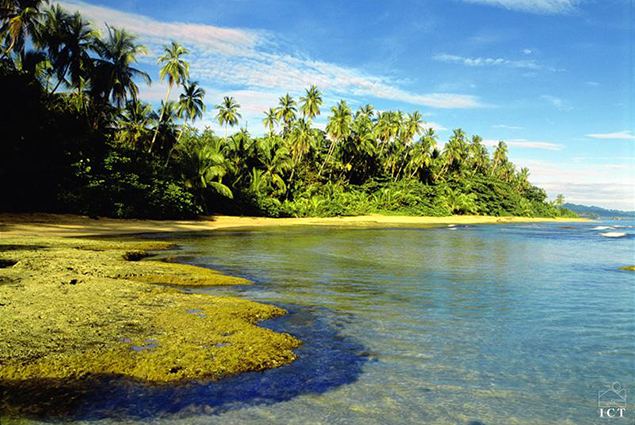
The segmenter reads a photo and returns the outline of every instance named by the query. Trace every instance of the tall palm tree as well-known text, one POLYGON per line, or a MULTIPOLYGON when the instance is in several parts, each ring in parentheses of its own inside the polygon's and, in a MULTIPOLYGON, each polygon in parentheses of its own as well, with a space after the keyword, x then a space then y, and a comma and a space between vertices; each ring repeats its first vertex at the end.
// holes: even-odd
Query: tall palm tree
POLYGON ((300 98, 301 104, 300 109, 302 113, 304 118, 307 118, 309 122, 316 116, 320 115, 320 107, 323 103, 322 94, 314 84, 308 89, 306 91, 306 95, 300 98))
POLYGON ((291 184, 297 167, 303 158, 310 149, 313 142, 313 131, 307 121, 302 119, 296 121, 290 134, 290 150, 292 157, 293 164, 292 171, 289 181, 289 185, 291 184))
POLYGON ((406 145, 410 145, 414 137, 421 134, 423 130, 421 126, 424 122, 423 117, 418 111, 415 111, 409 115, 404 127, 404 137, 406 145))
POLYGON ((288 133, 291 129, 291 123, 295 120, 296 116, 296 103, 288 93, 284 96, 279 98, 279 106, 277 109, 277 120, 284 122, 284 133, 288 133))
POLYGON ((238 124, 240 118, 242 118, 241 114, 238 111, 241 105, 237 103, 233 97, 229 97, 225 96, 223 102, 215 107, 218 111, 216 118, 221 126, 225 125, 225 139, 227 139, 227 131, 229 126, 233 127, 238 124))
POLYGON ((337 142, 341 142, 351 134, 352 114, 351 110, 347 105, 345 101, 341 100, 336 106, 331 109, 332 114, 329 118, 326 130, 331 139, 331 144, 329 148, 326 160, 323 163, 317 175, 320 176, 326 163, 328 163, 334 151, 335 145, 337 142))
MULTIPOLYGON (((43 19, 37 30, 33 36, 33 42, 36 47, 41 50, 45 50, 50 61, 52 70, 56 76, 63 67, 58 65, 59 61, 58 59, 60 51, 64 43, 64 39, 67 35, 68 20, 70 19, 70 15, 59 5, 53 5, 45 11, 43 19)), ((62 81, 58 77, 58 86, 62 81)), ((48 90, 48 80, 46 86, 48 90)))
POLYGON ((133 79, 141 77, 147 84, 151 84, 151 79, 148 74, 131 66, 132 64, 137 62, 136 56, 147 53, 146 47, 136 43, 136 37, 123 29, 118 29, 108 26, 108 35, 106 39, 96 39, 94 49, 100 57, 94 59, 94 65, 91 82, 91 91, 94 98, 100 98, 105 102, 111 99, 120 108, 128 99, 137 100, 139 89, 133 79))
POLYGON ((26 39, 28 35, 33 35, 37 32, 37 28, 44 13, 40 9, 43 4, 48 2, 48 0, 20 0, 18 1, 3 1, 0 10, 0 35, 6 47, 3 52, 0 58, 4 58, 13 51, 23 52, 26 39))
POLYGON ((189 118, 192 122, 197 119, 202 118, 203 114, 206 109, 203 99, 205 95, 205 89, 200 88, 197 81, 189 82, 184 82, 183 85, 184 91, 180 95, 176 110, 178 118, 185 119, 176 142, 168 154, 166 161, 166 167, 168 164, 174 149, 179 143, 187 125, 188 120, 189 118))
POLYGON ((77 90, 81 90, 82 82, 89 74, 92 68, 93 62, 90 54, 93 50, 99 37, 99 32, 92 28, 91 24, 87 21, 78 12, 64 20, 62 30, 62 43, 55 55, 55 61, 56 73, 58 81, 57 85, 53 90, 54 93, 62 81, 68 76, 67 85, 77 90))
POLYGON ((503 164, 507 162, 507 158, 508 148, 506 143, 500 140, 494 152, 493 159, 494 159, 493 164, 493 170, 494 172, 503 164))
POLYGON ((269 108, 269 110, 264 112, 265 113, 265 117, 262 121, 263 125, 267 128, 268 128, 270 135, 274 134, 275 127, 278 123, 277 113, 277 109, 275 108, 269 108))
MULTIPOLYGON (((159 72, 160 78, 163 82, 168 77, 168 87, 164 102, 166 104, 167 104, 173 85, 178 85, 185 81, 189 78, 189 63, 180 57, 189 53, 189 51, 180 44, 173 41, 170 46, 166 45, 164 47, 164 55, 157 59, 157 64, 163 64, 159 72)), ((150 153, 158 134, 158 127, 150 145, 149 151, 150 153)))

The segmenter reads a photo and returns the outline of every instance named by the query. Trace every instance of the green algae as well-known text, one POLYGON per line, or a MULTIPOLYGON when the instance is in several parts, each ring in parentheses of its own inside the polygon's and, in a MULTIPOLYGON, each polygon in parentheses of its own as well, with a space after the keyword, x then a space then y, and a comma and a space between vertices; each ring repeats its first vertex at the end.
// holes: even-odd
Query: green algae
POLYGON ((621 267, 620 270, 633 271, 635 271, 635 265, 631 266, 629 266, 621 267))
POLYGON ((173 244, 151 241, 113 241, 32 237, 0 240, 0 260, 10 265, 0 270, 0 383, 11 384, 36 380, 65 380, 104 375, 117 375, 157 383, 201 378, 212 379, 243 372, 262 370, 287 364, 295 358, 293 351, 300 343, 295 337, 256 326, 259 321, 286 314, 284 310, 277 307, 229 297, 187 294, 170 287, 151 283, 182 285, 218 285, 249 284, 247 280, 224 275, 215 271, 194 266, 141 259, 134 255, 135 261, 125 260, 128 253, 170 248, 173 244))

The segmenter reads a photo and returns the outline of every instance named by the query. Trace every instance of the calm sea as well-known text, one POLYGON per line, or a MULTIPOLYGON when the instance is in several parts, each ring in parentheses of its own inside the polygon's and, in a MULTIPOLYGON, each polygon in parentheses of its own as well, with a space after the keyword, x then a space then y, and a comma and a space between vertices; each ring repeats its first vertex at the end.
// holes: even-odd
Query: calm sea
MULTIPOLYGON (((291 313, 263 325, 295 335, 304 341, 294 364, 262 373, 250 373, 215 383, 193 383, 177 387, 145 388, 112 381, 99 397, 88 398, 74 413, 75 422, 105 423, 227 424, 484 424, 634 424, 635 418, 635 273, 618 269, 635 263, 635 230, 630 223, 613 221, 604 223, 500 225, 433 228, 353 229, 314 227, 224 231, 202 236, 184 236, 178 239, 181 249, 175 252, 183 262, 215 268, 257 282, 251 287, 195 290, 200 293, 227 294, 279 305, 291 313), (601 419, 598 395, 608 389, 627 397, 622 419, 601 419)), ((620 403, 614 396, 606 402, 620 403)))

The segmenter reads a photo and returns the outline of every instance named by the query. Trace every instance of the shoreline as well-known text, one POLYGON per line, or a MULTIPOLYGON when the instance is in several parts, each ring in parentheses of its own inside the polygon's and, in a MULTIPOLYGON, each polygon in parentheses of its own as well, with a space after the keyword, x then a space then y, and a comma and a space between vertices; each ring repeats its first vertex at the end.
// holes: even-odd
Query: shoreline
POLYGON ((197 220, 162 220, 116 219, 106 218, 92 219, 86 216, 62 214, 28 213, 0 213, 0 238, 33 236, 68 237, 121 237, 147 234, 200 232, 238 228, 282 227, 308 225, 313 226, 329 226, 374 227, 379 226, 396 227, 411 226, 432 227, 450 225, 480 225, 558 222, 562 223, 581 222, 594 222, 594 220, 579 218, 496 217, 497 216, 453 216, 433 217, 376 215, 336 217, 278 218, 230 216, 215 216, 203 217, 197 220))
POLYGON ((240 228, 284 227, 302 225, 357 227, 397 227, 410 226, 433 227, 450 225, 552 222, 588 222, 592 220, 469 216, 433 217, 381 216, 279 219, 223 216, 184 221, 97 219, 73 215, 0 213, 0 329, 0 382, 4 388, 0 402, 0 409, 17 418, 26 408, 22 395, 13 401, 22 388, 66 386, 71 381, 79 386, 86 385, 85 378, 116 376, 150 384, 203 379, 213 380, 240 373, 275 368, 292 362, 296 357, 293 351, 302 343, 292 335, 272 331, 257 325, 260 321, 286 314, 285 310, 272 305, 219 295, 191 295, 171 286, 216 286, 252 284, 244 279, 228 276, 206 268, 154 260, 148 251, 167 250, 175 246, 172 242, 141 240, 139 235, 188 233, 240 228))

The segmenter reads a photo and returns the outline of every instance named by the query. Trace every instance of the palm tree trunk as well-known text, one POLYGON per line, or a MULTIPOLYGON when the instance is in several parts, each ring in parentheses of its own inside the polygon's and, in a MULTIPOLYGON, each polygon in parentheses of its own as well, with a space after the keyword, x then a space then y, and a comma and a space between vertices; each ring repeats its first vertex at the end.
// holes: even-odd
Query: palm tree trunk
POLYGON ((159 119, 159 121, 149 148, 149 153, 151 152, 157 137, 160 125, 164 115, 169 96, 171 91, 172 85, 170 84, 169 83, 167 93, 164 102, 164 106, 162 109, 161 115, 159 119))
POLYGON ((174 150, 179 143, 182 136, 184 132, 185 127, 187 123, 187 117, 186 115, 183 126, 175 143, 170 150, 166 161, 165 166, 167 167, 168 164, 172 154, 174 150))
POLYGON ((320 177, 324 167, 329 161, 331 157, 334 150, 335 142, 336 141, 332 141, 331 145, 329 148, 329 149, 326 160, 322 164, 318 173, 318 177, 320 177))

